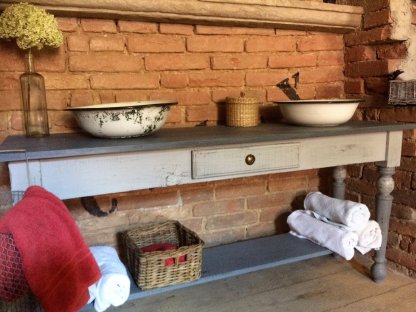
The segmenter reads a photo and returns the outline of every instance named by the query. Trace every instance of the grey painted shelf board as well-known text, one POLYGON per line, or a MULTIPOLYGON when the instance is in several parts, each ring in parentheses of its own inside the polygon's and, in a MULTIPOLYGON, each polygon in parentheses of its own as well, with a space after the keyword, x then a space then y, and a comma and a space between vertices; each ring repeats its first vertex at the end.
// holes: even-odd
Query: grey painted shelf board
POLYGON ((176 128, 164 128, 148 136, 128 139, 106 139, 93 137, 86 133, 53 134, 48 137, 38 138, 28 138, 24 136, 9 136, 0 146, 0 162, 18 161, 36 159, 58 158, 91 155, 132 152, 205 147, 232 144, 246 144, 320 137, 387 131, 396 131, 416 128, 415 124, 393 123, 383 123, 371 121, 353 121, 342 125, 333 127, 304 127, 285 124, 262 124, 256 127, 243 128, 222 126, 210 127, 176 128))
MULTIPOLYGON (((332 252, 307 240, 300 239, 290 234, 282 234, 242 241, 203 249, 202 271, 202 275, 199 280, 192 282, 179 284, 145 291, 141 291, 132 280, 129 300, 134 300, 174 290, 206 283, 274 267, 308 259, 327 255, 332 253, 332 252)), ((91 303, 82 310, 88 311, 93 309, 91 303)))

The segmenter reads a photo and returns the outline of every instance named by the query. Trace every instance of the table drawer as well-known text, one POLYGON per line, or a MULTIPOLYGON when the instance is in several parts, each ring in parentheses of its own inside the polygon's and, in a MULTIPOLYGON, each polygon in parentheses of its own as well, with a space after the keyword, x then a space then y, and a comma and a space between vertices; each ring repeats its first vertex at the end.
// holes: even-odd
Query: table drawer
POLYGON ((261 172, 273 171, 299 167, 299 155, 300 143, 288 143, 286 144, 281 144, 254 146, 242 146, 235 148, 205 149, 192 151, 192 178, 197 179, 213 177, 261 172))

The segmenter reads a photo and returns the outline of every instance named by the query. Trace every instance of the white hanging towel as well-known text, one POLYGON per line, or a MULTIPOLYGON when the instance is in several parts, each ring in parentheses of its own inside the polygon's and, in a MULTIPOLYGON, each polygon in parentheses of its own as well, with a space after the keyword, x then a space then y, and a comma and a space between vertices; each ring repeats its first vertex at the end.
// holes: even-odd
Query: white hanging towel
POLYGON ((363 255, 372 249, 378 250, 381 246, 382 242, 382 235, 380 227, 378 223, 374 220, 370 220, 364 228, 358 234, 358 243, 356 249, 362 253, 363 255))
POLYGON ((323 194, 320 192, 312 192, 307 194, 304 203, 304 208, 315 212, 333 222, 342 224, 356 231, 362 230, 367 224, 370 217, 370 213, 368 207, 364 204, 351 201, 332 198, 323 194))
POLYGON ((354 255, 354 249, 357 245, 358 240, 358 236, 355 232, 346 230, 345 228, 340 227, 321 221, 310 215, 310 212, 303 210, 296 210, 290 214, 287 220, 289 226, 293 234, 310 240, 338 254, 347 260, 351 260, 354 255))
POLYGON ((101 279, 96 283, 89 287, 90 298, 89 303, 94 301, 94 307, 96 311, 100 312, 104 311, 111 306, 119 306, 126 302, 130 293, 130 280, 127 274, 127 271, 123 263, 121 262, 115 249, 109 246, 94 246, 96 247, 89 247, 100 268, 102 275, 101 279))

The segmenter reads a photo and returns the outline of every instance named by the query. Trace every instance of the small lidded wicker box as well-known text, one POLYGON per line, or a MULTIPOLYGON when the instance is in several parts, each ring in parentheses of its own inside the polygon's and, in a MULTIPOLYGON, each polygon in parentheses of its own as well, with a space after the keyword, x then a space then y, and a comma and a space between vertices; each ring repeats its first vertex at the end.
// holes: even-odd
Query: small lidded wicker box
POLYGON ((198 235, 185 227, 177 221, 170 220, 162 223, 155 223, 149 224, 127 231, 122 234, 126 254, 127 266, 137 285, 143 290, 147 290, 196 280, 201 277, 202 255, 202 251, 204 243, 198 236, 198 235), (161 246, 174 246, 174 248, 156 248, 161 246))
POLYGON ((416 80, 406 80, 408 81, 400 80, 391 80, 390 82, 388 103, 392 105, 416 105, 416 80))
POLYGON ((259 100, 254 97, 246 97, 244 93, 241 93, 241 97, 226 97, 226 125, 236 127, 248 127, 257 126, 259 122, 259 100))

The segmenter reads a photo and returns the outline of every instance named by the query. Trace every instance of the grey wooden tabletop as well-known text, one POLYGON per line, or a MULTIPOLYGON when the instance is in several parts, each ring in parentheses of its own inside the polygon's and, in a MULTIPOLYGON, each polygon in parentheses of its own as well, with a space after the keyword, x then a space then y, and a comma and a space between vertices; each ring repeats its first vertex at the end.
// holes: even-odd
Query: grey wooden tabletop
POLYGON ((73 133, 53 134, 47 137, 37 138, 30 138, 23 136, 9 136, 0 146, 0 162, 19 161, 26 160, 80 156, 87 155, 129 152, 162 150, 188 148, 206 147, 219 145, 240 144, 292 140, 319 137, 345 135, 376 132, 397 131, 416 128, 416 123, 384 123, 372 121, 352 121, 345 124, 333 127, 308 127, 296 126, 280 123, 260 124, 259 126, 246 128, 222 126, 208 127, 174 128, 164 128, 148 136, 123 139, 109 139, 97 138, 85 133, 73 133))

